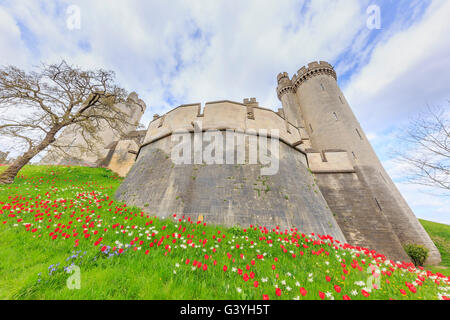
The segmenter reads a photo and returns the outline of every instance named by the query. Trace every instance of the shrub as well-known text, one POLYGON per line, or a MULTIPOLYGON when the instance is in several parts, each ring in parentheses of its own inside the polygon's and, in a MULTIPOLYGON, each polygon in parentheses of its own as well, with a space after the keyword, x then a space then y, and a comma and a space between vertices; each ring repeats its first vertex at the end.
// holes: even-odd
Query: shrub
POLYGON ((238 226, 234 226, 229 229, 229 230, 231 234, 236 235, 241 235, 242 233, 242 228, 238 226))
POLYGON ((415 265, 418 266, 423 266, 423 265, 426 260, 428 256, 429 250, 425 247, 423 245, 413 244, 407 244, 403 246, 406 252, 410 257, 415 265))

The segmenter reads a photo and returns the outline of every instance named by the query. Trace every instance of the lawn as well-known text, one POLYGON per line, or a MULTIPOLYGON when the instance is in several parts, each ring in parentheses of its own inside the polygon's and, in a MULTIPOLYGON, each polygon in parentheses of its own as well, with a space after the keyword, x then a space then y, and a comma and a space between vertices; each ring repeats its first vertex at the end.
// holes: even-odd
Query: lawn
MULTIPOLYGON (((446 299, 450 294, 450 280, 439 271, 434 273, 417 268, 410 264, 391 261, 373 251, 340 243, 329 236, 316 234, 306 235, 299 230, 269 230, 260 226, 237 227, 229 228, 209 225, 204 221, 193 221, 187 216, 171 216, 164 219, 158 219, 138 208, 131 207, 114 200, 114 192, 122 180, 106 169, 94 168, 51 166, 26 166, 12 185, 0 186, 0 299, 319 299, 446 299)), ((436 231, 436 235, 448 241, 448 231, 442 230, 442 234, 436 231)))
POLYGON ((450 275, 450 225, 442 224, 434 222, 419 219, 419 220, 437 247, 440 252, 442 259, 441 266, 432 266, 428 268, 434 272, 442 272, 450 275))

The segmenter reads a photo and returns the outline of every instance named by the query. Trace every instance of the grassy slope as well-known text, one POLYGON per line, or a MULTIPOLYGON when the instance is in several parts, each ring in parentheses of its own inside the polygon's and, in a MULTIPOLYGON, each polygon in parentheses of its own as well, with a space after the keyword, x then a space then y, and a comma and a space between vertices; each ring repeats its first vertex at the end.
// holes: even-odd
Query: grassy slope
POLYGON ((209 226, 190 222, 180 217, 161 220, 142 214, 140 209, 127 207, 111 199, 121 180, 107 170, 95 168, 26 166, 13 185, 0 186, 0 299, 235 299, 260 299, 266 294, 272 299, 290 299, 295 298, 320 299, 319 291, 330 294, 326 298, 342 299, 346 294, 353 299, 365 299, 361 290, 370 278, 369 263, 379 262, 382 273, 380 277, 381 290, 371 290, 369 299, 435 299, 447 289, 444 278, 436 285, 434 278, 426 278, 415 294, 404 284, 413 282, 419 277, 416 272, 405 271, 407 268, 384 264, 380 259, 355 250, 342 249, 335 243, 310 241, 299 232, 282 235, 274 232, 263 234, 258 230, 209 226), (81 290, 69 290, 66 285, 68 275, 62 268, 73 262, 81 268, 81 290), (102 253, 101 248, 117 246, 113 254, 102 253), (117 255, 120 244, 124 249, 128 243, 132 245, 122 253, 117 255), (200 268, 192 266, 194 260, 203 263, 200 268), (305 297, 300 294, 300 287, 307 290, 305 297), (276 295, 276 287, 281 289, 281 297, 276 295), (336 284, 342 289, 339 293, 335 289, 336 284), (251 276, 248 280, 244 280, 245 275, 251 276), (328 282, 325 275, 332 279, 328 282), (384 273, 391 270, 391 275, 384 273))
POLYGON ((429 267, 433 271, 437 271, 444 272, 443 269, 447 274, 450 267, 450 225, 442 224, 434 222, 419 219, 419 220, 437 247, 440 252, 442 259, 441 265, 436 267, 429 267))

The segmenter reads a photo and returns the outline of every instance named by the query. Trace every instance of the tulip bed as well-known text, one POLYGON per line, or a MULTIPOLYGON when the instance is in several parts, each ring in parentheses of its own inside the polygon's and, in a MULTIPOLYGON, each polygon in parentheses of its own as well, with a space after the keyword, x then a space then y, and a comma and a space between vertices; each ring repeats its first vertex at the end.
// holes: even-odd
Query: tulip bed
POLYGON ((51 166, 27 166, 21 171, 14 184, 0 186, 0 299, 289 299, 342 300, 375 299, 415 299, 446 300, 450 295, 450 277, 415 267, 411 264, 393 261, 374 251, 341 243, 326 235, 303 234, 300 227, 291 230, 267 229, 262 226, 235 227, 231 228, 209 225, 204 221, 192 221, 188 216, 174 215, 161 219, 114 200, 114 192, 122 180, 106 169, 94 168, 51 166), (67 284, 73 264, 79 267, 81 280, 79 289, 70 289, 67 284))

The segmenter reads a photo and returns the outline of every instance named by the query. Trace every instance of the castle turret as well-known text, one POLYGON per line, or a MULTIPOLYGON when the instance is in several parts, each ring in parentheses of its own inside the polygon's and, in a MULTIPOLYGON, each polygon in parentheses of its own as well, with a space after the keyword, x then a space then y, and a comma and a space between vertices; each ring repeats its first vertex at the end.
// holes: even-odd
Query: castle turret
POLYGON ((277 92, 278 97, 282 103, 283 110, 287 121, 298 127, 303 127, 302 117, 297 97, 295 93, 295 89, 292 82, 289 78, 287 73, 283 72, 278 75, 277 78, 278 83, 277 92))
MULTIPOLYGON (((283 108, 290 110, 294 92, 300 107, 300 111, 310 136, 312 147, 317 150, 342 149, 347 150, 349 156, 352 161, 359 178, 368 188, 378 211, 384 215, 391 225, 393 230, 402 244, 408 243, 423 244, 430 250, 428 263, 438 263, 440 259, 440 254, 430 238, 417 219, 408 205, 383 167, 338 85, 335 71, 329 63, 321 61, 309 63, 307 67, 302 67, 290 81, 283 73, 278 78, 279 87, 277 91, 283 104, 283 108), (289 94, 289 98, 284 97, 289 94)), ((356 216, 359 212, 353 212, 356 216)), ((294 110, 289 112, 294 114, 294 110)))

